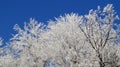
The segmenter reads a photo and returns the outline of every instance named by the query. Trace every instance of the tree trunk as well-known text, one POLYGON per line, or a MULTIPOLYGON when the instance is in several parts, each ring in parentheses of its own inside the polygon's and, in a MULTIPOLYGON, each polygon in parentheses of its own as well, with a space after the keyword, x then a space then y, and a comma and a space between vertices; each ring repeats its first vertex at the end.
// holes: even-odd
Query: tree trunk
POLYGON ((99 63, 100 67, 105 67, 105 64, 104 63, 100 61, 99 63))
POLYGON ((100 67, 105 67, 105 65, 102 59, 102 55, 100 54, 98 55, 99 61, 99 63, 100 67))

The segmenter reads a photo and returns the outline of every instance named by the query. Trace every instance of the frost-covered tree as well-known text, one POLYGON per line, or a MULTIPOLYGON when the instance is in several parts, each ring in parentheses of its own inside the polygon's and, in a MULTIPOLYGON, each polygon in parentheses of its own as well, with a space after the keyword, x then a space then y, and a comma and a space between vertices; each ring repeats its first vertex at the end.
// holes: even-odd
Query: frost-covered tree
POLYGON ((53 21, 49 22, 48 28, 50 28, 50 30, 48 36, 50 40, 49 45, 52 45, 52 48, 55 45, 59 45, 59 48, 55 47, 55 48, 59 49, 59 52, 57 53, 57 57, 55 57, 55 63, 59 65, 58 66, 60 65, 60 67, 80 67, 84 66, 99 67, 107 67, 105 66, 111 67, 115 67, 119 66, 120 58, 119 50, 119 46, 116 42, 116 38, 117 39, 119 35, 119 31, 116 31, 119 29, 119 25, 117 25, 114 21, 118 19, 119 19, 115 12, 114 12, 113 8, 111 4, 108 4, 102 11, 98 5, 98 10, 91 10, 90 9, 89 14, 83 16, 79 16, 75 14, 67 15, 64 16, 66 17, 61 17, 56 19, 56 21, 53 21), (114 30, 114 25, 117 28, 115 29, 114 30), (117 46, 118 48, 115 47, 117 46))
POLYGON ((44 23, 39 23, 33 19, 32 20, 31 18, 29 23, 25 23, 23 28, 20 28, 19 25, 15 25, 14 28, 17 32, 17 33, 13 35, 13 36, 7 44, 7 46, 3 49, 6 50, 6 55, 2 57, 1 57, 0 61, 4 61, 1 64, 2 67, 10 67, 8 66, 15 67, 45 67, 49 66, 54 67, 119 67, 120 65, 120 50, 119 52, 120 46, 120 41, 119 43, 120 35, 120 25, 115 23, 115 20, 119 19, 111 4, 108 4, 103 10, 98 6, 98 10, 90 10, 88 14, 80 16, 77 14, 72 13, 70 14, 66 14, 65 16, 61 16, 54 21, 50 21, 49 20, 48 25, 42 24, 44 23))
POLYGON ((113 9, 113 8, 112 4, 108 4, 102 11, 98 5, 98 9, 96 10, 90 10, 88 15, 84 15, 83 18, 82 24, 81 24, 80 28, 83 33, 87 39, 87 40, 92 47, 95 50, 96 54, 97 58, 98 56, 98 60, 100 67, 104 67, 108 64, 112 66, 110 67, 117 67, 117 63, 119 58, 118 59, 117 52, 111 49, 108 49, 110 47, 108 46, 115 45, 116 45, 114 41, 115 41, 118 36, 118 33, 120 33, 113 28, 115 25, 117 30, 118 28, 119 30, 119 26, 115 23, 115 20, 119 19, 117 15, 116 16, 116 12, 113 9), (109 52, 110 54, 109 56, 107 55, 106 50, 106 48, 111 52, 109 52), (110 57, 111 55, 112 54, 116 56, 114 57, 112 57, 114 56, 110 57), (114 51, 113 54, 110 50, 114 51), (109 59, 111 59, 112 58, 111 62, 109 59), (108 56, 106 57, 105 57, 106 55, 108 56), (106 60, 107 59, 109 60, 106 60))
POLYGON ((78 14, 68 14, 63 17, 61 15, 61 17, 56 19, 56 21, 50 21, 48 27, 49 29, 50 27, 50 31, 46 33, 48 33, 48 34, 47 38, 48 36, 50 40, 49 45, 52 45, 53 49, 57 49, 58 50, 57 55, 56 53, 54 60, 53 58, 54 63, 58 64, 57 65, 57 66, 62 67, 72 67, 87 66, 87 64, 91 64, 90 63, 94 58, 95 60, 94 54, 93 56, 94 52, 92 48, 91 50, 91 46, 87 45, 86 39, 84 35, 84 33, 83 35, 79 27, 80 22, 81 24, 82 17, 77 15, 78 14), (53 46, 55 45, 56 47, 53 46))
MULTIPOLYGON (((16 67, 11 65, 14 65, 15 60, 13 58, 10 54, 6 54, 4 48, 5 47, 0 47, 0 67, 10 67, 8 66, 16 67)), ((4 39, 0 38, 0 46, 3 46, 3 40, 4 39)))
POLYGON ((13 38, 11 38, 11 42, 7 45, 11 45, 9 46, 13 48, 11 50, 15 51, 14 53, 19 55, 16 55, 20 57, 18 58, 17 58, 16 62, 19 62, 16 64, 20 65, 17 67, 25 67, 23 66, 28 67, 34 67, 34 66, 38 67, 43 65, 43 63, 47 57, 48 56, 44 55, 44 51, 45 45, 43 45, 41 44, 42 40, 41 41, 42 37, 41 39, 41 34, 44 33, 45 27, 45 25, 41 23, 39 23, 36 21, 32 19, 31 18, 30 23, 26 23, 24 24, 24 28, 22 29, 17 25, 15 25, 14 29, 19 33, 15 34, 13 38))

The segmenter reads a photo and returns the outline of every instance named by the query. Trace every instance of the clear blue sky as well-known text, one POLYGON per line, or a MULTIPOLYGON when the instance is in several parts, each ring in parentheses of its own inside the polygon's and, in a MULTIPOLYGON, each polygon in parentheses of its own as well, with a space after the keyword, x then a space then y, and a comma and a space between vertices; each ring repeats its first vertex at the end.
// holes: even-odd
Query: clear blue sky
POLYGON ((59 17, 57 16, 64 15, 66 13, 72 13, 70 12, 78 13, 79 15, 88 13, 88 10, 93 9, 91 8, 96 9, 99 4, 102 7, 106 6, 109 3, 113 4, 113 7, 114 5, 116 12, 117 10, 119 17, 120 15, 120 0, 0 0, 0 37, 4 38, 5 41, 9 41, 8 40, 11 36, 12 33, 14 33, 13 27, 15 24, 19 24, 21 26, 23 25, 25 21, 29 21, 29 20, 31 17, 39 21, 44 22, 48 21, 50 19, 54 19, 54 17, 59 17))

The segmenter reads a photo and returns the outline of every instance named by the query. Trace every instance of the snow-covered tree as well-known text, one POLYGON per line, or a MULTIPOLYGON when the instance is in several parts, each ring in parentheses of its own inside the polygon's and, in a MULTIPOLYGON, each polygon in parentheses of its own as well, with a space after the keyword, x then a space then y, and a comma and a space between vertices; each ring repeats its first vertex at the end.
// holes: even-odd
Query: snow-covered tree
POLYGON ((57 21, 50 21, 48 27, 49 29, 50 27, 50 30, 47 35, 49 35, 46 37, 49 37, 50 42, 46 42, 49 43, 50 46, 51 44, 53 49, 57 49, 58 51, 56 55, 55 54, 54 62, 55 64, 56 62, 57 66, 62 67, 72 67, 87 66, 88 63, 89 65, 91 61, 95 59, 94 54, 93 56, 94 52, 92 48, 91 50, 91 46, 87 45, 86 39, 84 35, 84 33, 83 35, 79 27, 79 24, 81 24, 82 17, 77 15, 77 14, 68 14, 63 17, 62 16, 59 18, 55 20, 57 21))
POLYGON ((117 52, 109 48, 109 46, 114 45, 116 45, 114 41, 115 41, 118 36, 117 32, 118 33, 120 32, 118 32, 113 28, 115 25, 118 30, 120 27, 115 24, 115 20, 119 19, 117 15, 116 16, 116 12, 113 9, 113 8, 112 4, 108 4, 102 11, 98 5, 98 9, 96 10, 90 10, 88 15, 84 15, 83 18, 82 24, 81 24, 80 28, 83 33, 87 39, 89 43, 95 51, 98 58, 98 60, 100 67, 105 67, 107 63, 108 64, 112 66, 110 67, 117 67, 117 64, 116 64, 118 61, 118 59, 116 61, 116 58, 119 58, 117 57, 116 53, 117 52), (103 58, 105 57, 107 53, 103 53, 106 52, 105 48, 107 48, 110 52, 108 53, 113 54, 116 56, 116 57, 114 57, 113 56, 109 58, 110 57, 103 58), (105 60, 107 59, 105 58, 110 59, 112 58, 114 60, 108 61, 110 60, 105 60), (114 53, 111 52, 110 50, 114 51, 114 53))
POLYGON ((10 67, 8 66, 15 67, 45 67, 49 66, 54 67, 119 67, 120 65, 120 50, 119 52, 120 46, 120 41, 119 43, 120 35, 120 25, 115 23, 116 22, 114 21, 119 19, 111 4, 108 4, 103 10, 98 6, 98 10, 90 10, 88 14, 79 16, 80 15, 72 13, 70 14, 66 14, 65 16, 61 16, 54 21, 49 21, 47 25, 38 22, 33 19, 30 19, 30 23, 25 23, 23 28, 20 28, 19 25, 15 25, 14 28, 17 32, 10 40, 4 50, 6 50, 6 55, 2 57, 1 57, 0 61, 4 61, 1 64, 2 67, 10 67))
POLYGON ((39 23, 33 19, 30 19, 30 23, 26 23, 24 24, 24 28, 22 29, 17 25, 16 24, 14 28, 18 33, 19 34, 15 34, 13 38, 11 38, 11 42, 7 45, 11 45, 9 46, 12 47, 12 50, 16 51, 13 53, 17 54, 15 53, 19 54, 16 56, 20 56, 20 58, 17 58, 18 65, 21 67, 31 67, 38 66, 36 67, 42 66, 42 64, 47 57, 45 56, 44 55, 44 48, 45 46, 41 44, 42 40, 41 41, 42 37, 41 39, 41 33, 44 33, 43 29, 44 31, 45 29, 45 25, 41 23, 39 23))

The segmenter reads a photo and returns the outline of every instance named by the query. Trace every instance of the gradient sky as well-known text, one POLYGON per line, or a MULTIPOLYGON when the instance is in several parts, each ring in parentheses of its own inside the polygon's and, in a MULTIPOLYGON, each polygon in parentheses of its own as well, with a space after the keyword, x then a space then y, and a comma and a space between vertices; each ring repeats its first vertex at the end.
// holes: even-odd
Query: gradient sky
POLYGON ((69 0, 0 0, 0 37, 2 37, 5 41, 5 42, 9 40, 12 36, 11 34, 14 33, 13 27, 15 24, 19 24, 22 27, 25 21, 28 22, 30 18, 33 18, 40 22, 42 22, 46 23, 49 19, 53 19, 54 21, 54 17, 59 17, 60 15, 64 15, 65 13, 69 13, 73 12, 74 13, 78 13, 79 15, 89 13, 87 12, 91 9, 97 9, 97 6, 100 5, 102 7, 106 6, 108 4, 114 4, 112 5, 116 8, 114 8, 119 16, 120 16, 120 0, 71 0, 73 1, 69 0))

